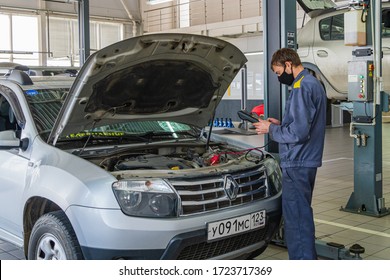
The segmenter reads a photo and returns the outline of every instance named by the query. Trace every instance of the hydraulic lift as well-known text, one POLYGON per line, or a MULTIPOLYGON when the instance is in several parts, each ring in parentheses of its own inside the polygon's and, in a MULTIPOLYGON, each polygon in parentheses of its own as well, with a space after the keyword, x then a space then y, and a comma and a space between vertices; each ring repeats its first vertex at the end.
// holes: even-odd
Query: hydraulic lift
MULTIPOLYGON (((358 47, 354 53, 354 57, 350 64, 348 76, 349 84, 348 98, 353 102, 353 114, 351 126, 351 136, 355 138, 354 151, 354 190, 346 206, 340 210, 367 215, 382 216, 389 213, 382 195, 382 148, 381 111, 388 110, 388 98, 381 89, 381 0, 354 0, 350 4, 352 10, 358 5, 367 9, 367 42, 372 43, 376 48, 366 47, 362 49, 358 47), (372 34, 375 41, 371 41, 372 34)), ((265 117, 270 116, 281 119, 288 90, 287 86, 281 85, 274 74, 270 73, 269 67, 272 55, 277 49, 284 47, 296 49, 296 1, 282 0, 263 0, 264 36, 264 53, 265 117), (269 91, 272 87, 272 95, 269 91)), ((357 244, 345 249, 344 245, 316 239, 316 248, 318 256, 327 259, 361 259, 360 254, 364 253, 364 248, 357 244)), ((274 241, 276 245, 284 245, 283 228, 283 222, 274 241)), ((271 153, 278 154, 278 144, 271 141, 266 148, 271 153)), ((269 142, 268 134, 265 139, 265 143, 269 142)))
POLYGON ((350 126, 350 136, 354 138, 354 190, 350 197, 346 206, 340 210, 370 216, 380 217, 390 214, 389 210, 385 206, 385 199, 383 198, 382 189, 383 178, 382 171, 382 111, 389 111, 388 95, 382 91, 382 64, 381 60, 382 56, 382 4, 380 0, 361 1, 350 1, 351 13, 366 13, 366 38, 367 46, 355 48, 352 54, 352 59, 349 63, 348 68, 348 99, 352 104, 352 118, 350 126))

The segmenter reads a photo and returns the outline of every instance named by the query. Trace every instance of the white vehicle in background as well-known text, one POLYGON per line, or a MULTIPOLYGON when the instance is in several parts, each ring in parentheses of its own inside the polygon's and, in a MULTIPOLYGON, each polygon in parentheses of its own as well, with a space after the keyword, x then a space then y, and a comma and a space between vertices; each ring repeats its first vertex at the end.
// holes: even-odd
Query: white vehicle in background
POLYGON ((19 70, 24 72, 30 76, 76 76, 79 68, 73 67, 67 67, 45 66, 26 66, 18 63, 8 62, 0 62, 0 76, 9 76, 13 70, 19 70))
MULTIPOLYGON (((348 3, 338 7, 333 1, 327 0, 322 1, 302 0, 296 0, 308 15, 310 19, 297 33, 298 51, 304 67, 312 71, 325 87, 328 98, 334 100, 346 100, 348 87, 347 78, 348 61, 352 60, 352 52, 355 47, 344 45, 344 24, 349 24, 344 19, 344 14, 349 11, 348 3)), ((383 54, 382 67, 382 73, 385 91, 390 93, 390 23, 387 15, 390 11, 390 5, 389 1, 382 1, 382 50, 383 54)))

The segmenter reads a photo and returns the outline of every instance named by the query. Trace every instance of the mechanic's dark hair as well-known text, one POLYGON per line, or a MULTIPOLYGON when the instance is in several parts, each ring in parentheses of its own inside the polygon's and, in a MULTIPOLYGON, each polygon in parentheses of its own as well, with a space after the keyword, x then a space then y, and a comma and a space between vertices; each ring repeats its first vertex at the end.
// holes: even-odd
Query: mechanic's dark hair
POLYGON ((299 56, 296 51, 290 48, 281 48, 274 53, 271 60, 271 64, 270 66, 273 70, 272 66, 284 66, 287 61, 291 62, 293 66, 298 66, 302 64, 300 59, 299 56))

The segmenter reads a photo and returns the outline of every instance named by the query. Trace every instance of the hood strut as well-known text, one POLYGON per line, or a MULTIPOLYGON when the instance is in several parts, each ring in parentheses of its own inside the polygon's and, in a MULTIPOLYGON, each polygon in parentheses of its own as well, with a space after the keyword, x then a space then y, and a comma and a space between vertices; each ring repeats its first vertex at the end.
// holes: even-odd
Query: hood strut
MULTIPOLYGON (((216 113, 216 111, 218 103, 216 102, 214 106, 212 116, 211 118, 209 132, 207 138, 206 146, 206 150, 208 150, 212 131, 215 117, 216 113)), ((221 92, 219 88, 218 92, 218 96, 219 96, 221 92)))
POLYGON ((210 126, 207 138, 206 147, 206 151, 208 150, 209 146, 209 144, 210 140, 213 127, 216 111, 216 107, 213 112, 212 117, 210 122, 210 126))

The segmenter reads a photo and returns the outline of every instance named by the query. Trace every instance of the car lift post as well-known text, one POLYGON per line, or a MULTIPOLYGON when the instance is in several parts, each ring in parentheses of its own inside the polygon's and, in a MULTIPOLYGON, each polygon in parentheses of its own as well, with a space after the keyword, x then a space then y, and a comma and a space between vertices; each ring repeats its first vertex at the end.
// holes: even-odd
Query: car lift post
POLYGON ((80 66, 82 66, 90 55, 90 29, 89 18, 90 20, 89 13, 89 0, 78 0, 78 20, 79 42, 79 54, 80 66))
MULTIPOLYGON (((350 197, 346 206, 340 210, 354 213, 378 217, 380 217, 390 214, 389 210, 385 207, 385 201, 382 195, 382 184, 383 180, 382 169, 382 111, 388 111, 388 97, 382 90, 382 64, 381 60, 382 48, 382 28, 381 23, 382 5, 381 0, 371 0, 369 1, 359 1, 359 4, 368 5, 366 34, 367 38, 367 47, 363 47, 355 48, 352 61, 349 62, 348 73, 348 99, 353 102, 353 112, 352 116, 350 136, 354 138, 354 190, 350 197), (370 45, 374 45, 374 49, 371 49, 370 45)), ((354 0, 350 5, 357 5, 354 0)))
MULTIPOLYGON (((287 86, 281 85, 278 81, 277 76, 270 71, 270 64, 273 52, 282 47, 287 47, 296 49, 296 1, 286 0, 263 0, 264 47, 264 90, 265 118, 271 116, 275 118, 281 119, 288 90, 287 86)), ((344 245, 330 242, 326 242, 316 239, 316 248, 318 256, 327 259, 361 259, 360 254, 364 252, 364 248, 356 244, 347 250, 344 245)), ((269 143, 266 148, 268 152, 275 154, 279 153, 278 144, 274 142, 269 142, 269 138, 267 134, 265 138, 265 143, 269 143)), ((278 233, 273 241, 276 245, 285 245, 284 238, 283 224, 282 222, 278 233)))

